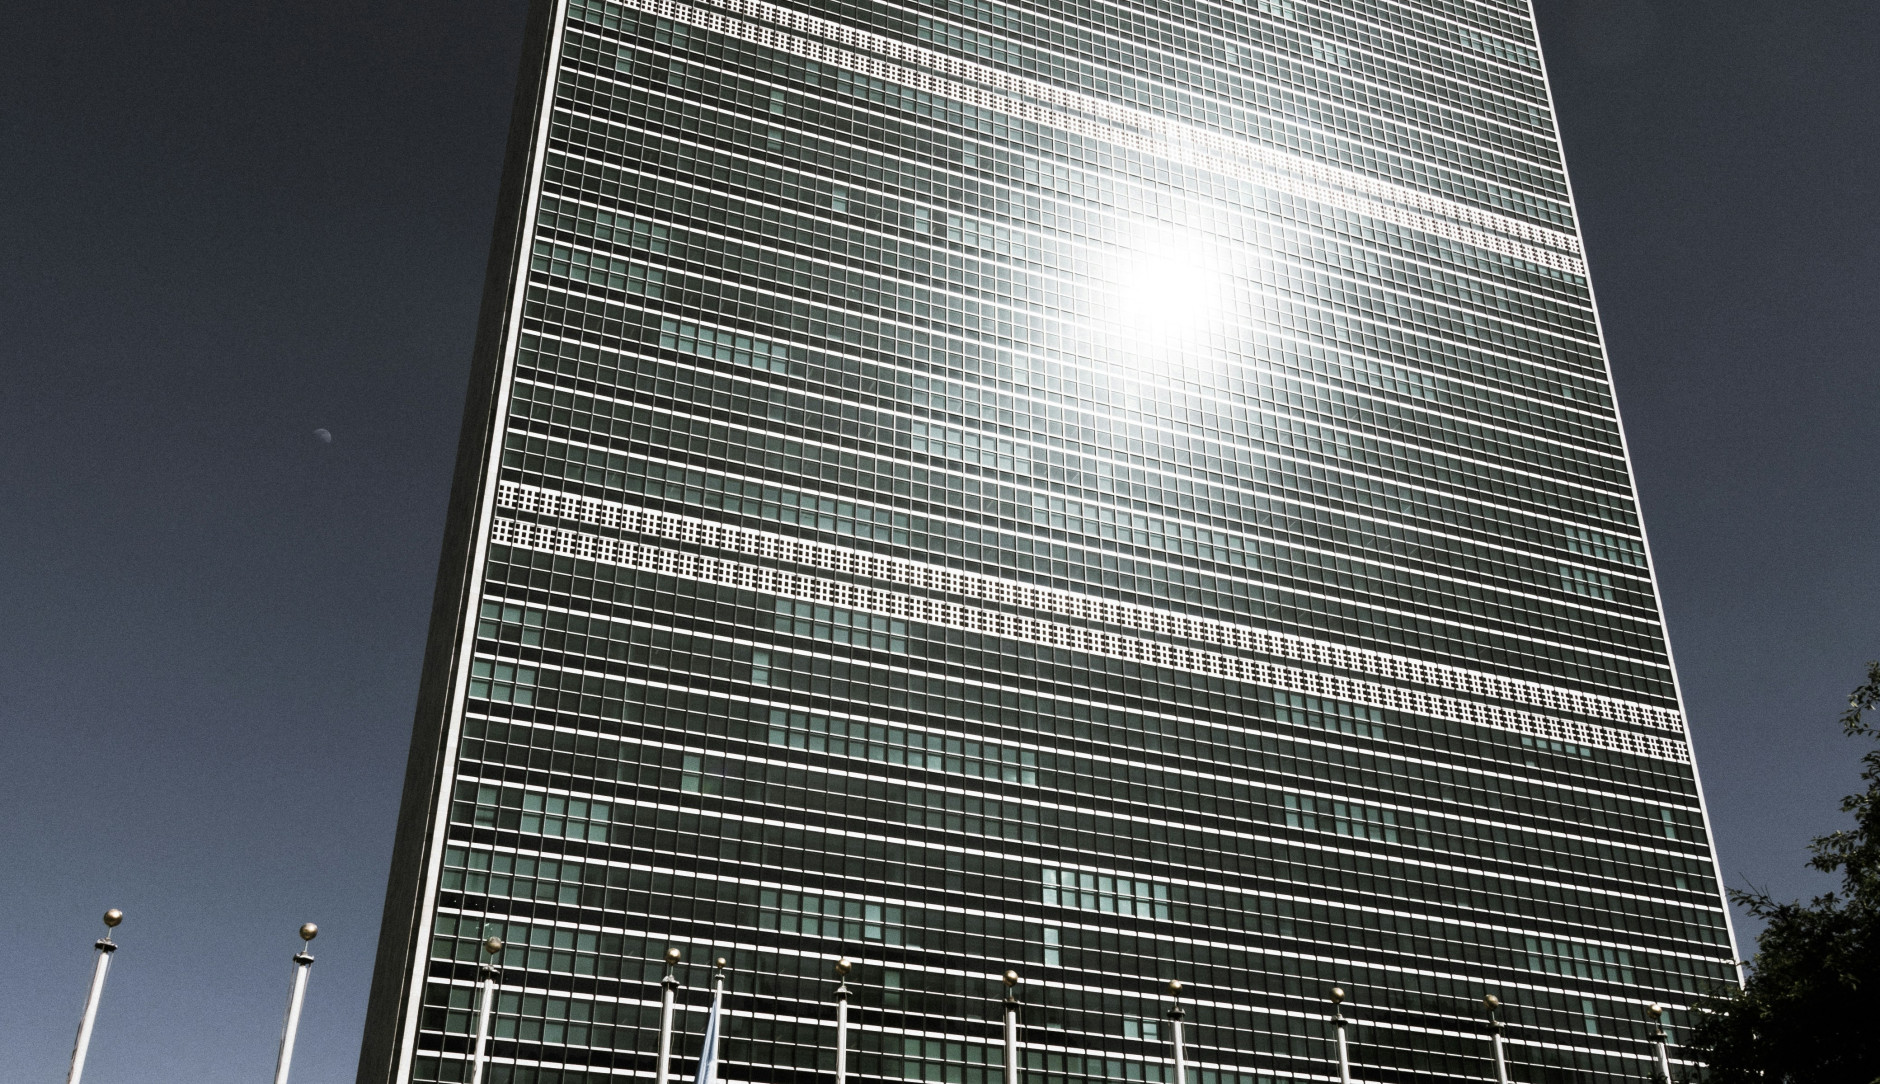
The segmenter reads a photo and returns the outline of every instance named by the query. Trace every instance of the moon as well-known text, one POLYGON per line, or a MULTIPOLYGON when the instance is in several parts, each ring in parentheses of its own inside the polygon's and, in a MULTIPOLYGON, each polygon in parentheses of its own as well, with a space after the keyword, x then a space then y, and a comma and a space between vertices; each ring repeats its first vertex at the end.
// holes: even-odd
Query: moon
POLYGON ((333 442, 333 435, 327 428, 318 428, 313 431, 313 435, 322 443, 329 444, 333 442))

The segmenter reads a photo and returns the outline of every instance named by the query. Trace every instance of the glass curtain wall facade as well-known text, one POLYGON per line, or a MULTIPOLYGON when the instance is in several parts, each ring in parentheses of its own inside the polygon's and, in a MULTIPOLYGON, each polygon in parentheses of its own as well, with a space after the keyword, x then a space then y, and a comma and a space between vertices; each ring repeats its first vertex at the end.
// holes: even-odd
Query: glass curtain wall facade
POLYGON ((1481 998, 1503 999, 1514 1080, 1602 1082, 1649 1076, 1643 1004, 1664 1001, 1675 1040, 1695 993, 1733 978, 1729 933, 1529 6, 1522 0, 552 0, 533 8, 362 1063, 361 1083, 468 1080, 480 939, 506 939, 488 1072, 493 1084, 589 1084, 652 1075, 662 953, 686 952, 676 1073, 695 1067, 711 956, 732 961, 721 1079, 804 1084, 833 1074, 833 960, 856 960, 852 1073, 865 1081, 997 1081, 1000 972, 1021 972, 1025 1084, 1169 1080, 1166 981, 1185 982, 1191 1084, 1335 1080, 1327 991, 1347 988, 1354 1076, 1364 1081, 1493 1080, 1481 998))

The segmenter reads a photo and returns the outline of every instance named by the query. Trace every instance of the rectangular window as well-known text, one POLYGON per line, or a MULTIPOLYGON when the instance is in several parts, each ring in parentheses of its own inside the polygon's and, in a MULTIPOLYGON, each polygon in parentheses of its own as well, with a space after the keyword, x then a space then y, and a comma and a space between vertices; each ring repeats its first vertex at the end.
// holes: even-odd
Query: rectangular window
POLYGON ((538 669, 509 662, 477 658, 472 665, 472 679, 469 686, 469 697, 528 706, 534 704, 538 673, 538 669))
POLYGON ((1625 950, 1560 939, 1526 937, 1527 965, 1530 970, 1550 974, 1613 982, 1634 983, 1635 979, 1631 953, 1625 950))
POLYGON ((902 907, 859 899, 765 889, 759 892, 759 928, 806 935, 900 946, 904 944, 905 915, 902 907))
POLYGON ((1031 785, 1037 783, 1038 753, 997 743, 892 726, 865 720, 836 718, 810 713, 771 709, 767 740, 770 745, 818 751, 958 775, 1031 785))
POLYGON ((1276 719, 1280 722, 1366 737, 1382 737, 1383 713, 1381 709, 1351 704, 1295 693, 1275 691, 1276 719))
POLYGON ((1283 798, 1286 826, 1308 830, 1329 831, 1344 836, 1394 843, 1400 842, 1400 817, 1397 812, 1363 804, 1287 793, 1283 798))
POLYGON ((1170 918, 1169 887, 1164 884, 1110 874, 1045 867, 1042 873, 1043 882, 1042 899, 1045 904, 1142 918, 1165 919, 1170 918))
POLYGON ((722 781, 724 770, 722 758, 704 756, 699 754, 685 754, 682 761, 681 790, 687 792, 711 794, 721 794, 723 789, 722 781))
POLYGON ((775 627, 777 632, 881 651, 906 652, 906 623, 900 620, 826 605, 782 599, 777 602, 775 627))

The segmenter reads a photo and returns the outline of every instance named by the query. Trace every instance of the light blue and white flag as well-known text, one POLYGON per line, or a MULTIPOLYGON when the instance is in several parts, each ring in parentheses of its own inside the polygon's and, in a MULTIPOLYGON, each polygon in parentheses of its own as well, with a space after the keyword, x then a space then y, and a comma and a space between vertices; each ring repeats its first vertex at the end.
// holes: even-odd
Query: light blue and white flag
POLYGON ((721 986, 714 991, 709 1012, 702 1053, 694 1084, 717 1084, 717 1068, 721 1004, 723 991, 721 986))

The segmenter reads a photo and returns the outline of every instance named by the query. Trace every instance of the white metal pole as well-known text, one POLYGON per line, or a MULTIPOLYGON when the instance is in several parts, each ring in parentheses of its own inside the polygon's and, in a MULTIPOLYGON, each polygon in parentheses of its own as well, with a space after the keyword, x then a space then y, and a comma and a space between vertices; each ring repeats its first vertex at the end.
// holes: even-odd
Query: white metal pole
POLYGON ((1334 987, 1331 992, 1334 1009, 1333 1021, 1336 1029, 1336 1049, 1340 1084, 1351 1084, 1351 1077, 1346 1030, 1348 1021, 1343 1016, 1340 1006, 1346 994, 1341 988, 1334 987))
POLYGON ((477 1020, 477 1031, 474 1049, 471 1084, 481 1084, 487 1055, 487 1046, 496 984, 493 970, 485 968, 477 1020))
POLYGON ((90 985, 86 1004, 76 1038, 68 1078, 69 1084, 79 1084, 82 1078, 112 951, 116 946, 106 938, 95 943, 96 953, 94 971, 90 985))
POLYGON ((1168 985, 1169 993, 1177 1000, 1168 1011, 1167 1016, 1172 1028, 1172 1049, 1174 1065, 1174 1078, 1171 1084, 1187 1084, 1187 1069, 1183 1029, 1184 1013, 1178 999, 1183 984, 1178 980, 1171 980, 1168 985))
POLYGON ((1504 1045, 1504 1026, 1497 1014, 1501 1003, 1498 997, 1492 994, 1484 997, 1484 1005, 1487 1010, 1497 1084, 1509 1084, 1504 1045))
POLYGON ((714 962, 713 987, 713 1001, 719 1006, 720 1020, 719 1029, 713 1034, 711 1048, 702 1052, 702 1058, 709 1058, 709 1063, 713 1068, 712 1081, 718 1080, 719 1055, 722 1049, 723 1026, 722 1021, 722 1006, 726 977, 725 972, 729 961, 724 957, 717 957, 714 962))
POLYGON ((306 950, 311 940, 317 935, 318 929, 313 923, 302 924, 298 932, 303 940, 303 948, 292 957, 295 968, 287 1013, 284 1022, 277 1059, 277 1067, 274 1079, 275 1084, 287 1084, 311 965, 315 960, 306 950))
POLYGON ((1651 1029, 1649 1037, 1654 1047, 1656 1078, 1664 1084, 1671 1084, 1671 1078, 1667 1047, 1667 1035, 1661 1020, 1664 1008, 1661 1004, 1653 1003, 1647 1009, 1651 1022, 1651 1029))
POLYGON ((834 965, 839 981, 835 994, 837 1004, 836 1063, 836 1084, 847 1084, 848 1038, 848 1017, 851 992, 846 983, 846 977, 853 966, 847 958, 842 958, 834 965))
POLYGON ((1019 977, 1016 971, 1009 970, 1003 976, 1006 992, 1004 1007, 1004 1084, 1018 1084, 1019 1077, 1018 1011, 1019 1005, 1015 990, 1019 977))
POLYGON ((681 958, 680 949, 670 946, 666 953, 666 968, 662 983, 661 1011, 658 1044, 658 1062, 656 1068, 656 1084, 669 1084, 675 995, 678 983, 673 970, 681 958))
POLYGON ((504 947, 502 938, 490 937, 483 946, 490 959, 482 968, 483 978, 470 1084, 482 1084, 487 1053, 487 1047, 499 973, 495 960, 504 947))
POLYGON ((122 922, 123 912, 114 908, 107 911, 102 918, 107 928, 106 935, 94 943, 96 955, 93 975, 88 992, 86 1003, 77 1034, 68 1077, 68 1084, 80 1084, 85 1065, 111 957, 117 946, 110 940, 110 931, 122 922))

